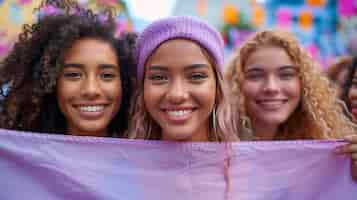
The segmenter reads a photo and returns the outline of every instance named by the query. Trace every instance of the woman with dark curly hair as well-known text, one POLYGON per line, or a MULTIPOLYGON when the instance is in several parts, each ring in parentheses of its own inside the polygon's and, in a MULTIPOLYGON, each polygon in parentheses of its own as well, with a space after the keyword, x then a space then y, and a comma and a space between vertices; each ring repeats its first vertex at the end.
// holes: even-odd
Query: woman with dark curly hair
POLYGON ((348 67, 352 64, 352 60, 353 60, 352 56, 342 56, 338 58, 337 58, 335 62, 327 69, 326 73, 328 77, 336 87, 338 92, 338 97, 342 98, 343 87, 345 83, 347 76, 348 71, 348 67))
POLYGON ((0 69, 0 80, 2 100, 1 105, 0 128, 38 132, 77 135, 102 136, 120 136, 127 129, 128 119, 128 111, 132 88, 132 77, 135 77, 131 50, 135 40, 135 36, 131 34, 122 35, 119 39, 115 38, 115 19, 111 12, 96 14, 91 10, 80 7, 76 2, 68 0, 46 0, 41 5, 39 9, 49 6, 56 9, 55 13, 48 16, 41 17, 38 22, 32 25, 25 25, 14 48, 1 64, 0 69), (8 87, 7 91, 3 90, 4 86, 8 87))
MULTIPOLYGON (((342 97, 344 101, 345 101, 349 111, 353 114, 351 118, 356 122, 357 116, 357 75, 356 71, 357 67, 357 58, 355 55, 352 60, 352 65, 349 66, 348 70, 346 83, 345 83, 342 97)), ((352 159, 355 167, 356 165, 357 167, 357 136, 350 136, 347 140, 351 143, 347 145, 346 145, 340 149, 341 154, 342 153, 349 153, 352 155, 352 159)), ((356 172, 356 176, 357 178, 357 174, 356 172)))

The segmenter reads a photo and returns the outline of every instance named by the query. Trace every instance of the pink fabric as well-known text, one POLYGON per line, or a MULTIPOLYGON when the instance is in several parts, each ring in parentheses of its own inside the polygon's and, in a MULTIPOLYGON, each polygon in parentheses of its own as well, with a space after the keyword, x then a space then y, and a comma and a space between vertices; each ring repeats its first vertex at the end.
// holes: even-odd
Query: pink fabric
POLYGON ((25 133, 5 130, 0 130, 0 199, 15 200, 23 199, 30 200, 48 199, 55 200, 73 199, 78 200, 157 200, 161 199, 180 200, 214 200, 225 199, 225 194, 228 194, 227 199, 242 200, 332 200, 340 199, 347 200, 357 200, 357 183, 352 180, 350 172, 350 157, 337 155, 333 152, 334 148, 345 143, 338 141, 301 141, 279 142, 247 142, 235 143, 227 150, 224 144, 210 143, 181 143, 103 138, 81 137, 25 133), (224 160, 228 153, 232 155, 231 163, 229 168, 230 190, 226 192, 227 186, 224 176, 224 160))

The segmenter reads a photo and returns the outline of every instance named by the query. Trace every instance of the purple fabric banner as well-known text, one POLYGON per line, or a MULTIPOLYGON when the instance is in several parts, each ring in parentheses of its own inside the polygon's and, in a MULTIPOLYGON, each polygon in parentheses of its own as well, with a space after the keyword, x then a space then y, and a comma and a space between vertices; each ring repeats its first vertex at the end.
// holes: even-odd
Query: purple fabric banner
POLYGON ((357 182, 352 180, 350 172, 350 157, 337 155, 333 152, 334 148, 345 143, 338 141, 301 141, 279 142, 247 142, 235 143, 230 146, 214 143, 182 143, 104 138, 82 137, 39 134, 0 130, 0 200, 7 200, 123 200, 157 200, 161 199, 180 200, 218 200, 222 199, 247 200, 353 200, 357 200, 357 182), (229 190, 225 176, 225 158, 231 154, 230 164, 228 168, 229 190))

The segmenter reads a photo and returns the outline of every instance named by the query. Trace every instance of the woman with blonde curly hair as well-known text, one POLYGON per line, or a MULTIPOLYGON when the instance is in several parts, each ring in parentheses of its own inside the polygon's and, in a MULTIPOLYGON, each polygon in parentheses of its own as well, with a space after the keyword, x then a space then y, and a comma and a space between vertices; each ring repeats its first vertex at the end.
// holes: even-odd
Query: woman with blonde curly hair
POLYGON ((204 22, 191 17, 171 17, 154 22, 145 29, 137 40, 137 67, 138 89, 133 106, 130 129, 128 134, 130 138, 182 141, 233 141, 238 139, 236 135, 237 130, 235 113, 232 112, 226 93, 228 91, 223 81, 223 41, 218 32, 204 22))
MULTIPOLYGON (((344 114, 340 105, 335 89, 331 87, 328 78, 324 76, 318 63, 314 61, 291 34, 284 32, 268 30, 256 33, 251 39, 246 41, 240 49, 236 52, 234 57, 229 64, 226 78, 230 79, 232 92, 235 96, 239 96, 239 111, 242 115, 241 120, 244 125, 250 127, 256 139, 267 140, 319 139, 343 138, 348 135, 355 132, 354 125, 344 114)), ((357 163, 354 163, 353 175, 357 178, 357 163)))

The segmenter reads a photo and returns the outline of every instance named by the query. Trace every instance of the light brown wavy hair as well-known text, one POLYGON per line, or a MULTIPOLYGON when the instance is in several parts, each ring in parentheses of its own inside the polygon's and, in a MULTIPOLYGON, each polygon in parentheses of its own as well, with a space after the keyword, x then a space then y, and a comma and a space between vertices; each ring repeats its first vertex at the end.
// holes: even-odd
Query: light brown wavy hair
MULTIPOLYGON (((238 120, 239 116, 235 109, 232 109, 232 105, 228 98, 229 96, 227 92, 229 91, 221 73, 217 71, 216 63, 209 54, 208 51, 201 47, 202 52, 206 56, 214 70, 216 81, 216 88, 215 107, 210 116, 210 131, 208 137, 209 141, 232 141, 237 140, 238 126, 238 120)), ((133 105, 131 111, 131 118, 129 128, 127 135, 130 138, 144 139, 148 139, 161 140, 161 129, 158 124, 154 121, 148 112, 146 108, 144 103, 143 86, 143 81, 138 79, 138 88, 136 92, 135 92, 133 105)))
POLYGON ((327 76, 333 81, 335 82, 338 81, 338 77, 340 73, 341 73, 345 70, 348 71, 348 68, 352 65, 353 59, 353 57, 351 56, 341 56, 343 57, 339 57, 332 65, 330 65, 326 71, 327 76))
POLYGON ((281 124, 276 139, 316 139, 339 138, 355 132, 354 124, 345 116, 342 110, 340 102, 337 97, 337 91, 331 85, 327 77, 322 73, 320 65, 310 57, 308 53, 301 47, 295 37, 289 33, 280 31, 265 30, 257 33, 243 44, 241 48, 236 50, 233 57, 228 64, 226 73, 226 77, 231 84, 232 95, 239 98, 235 100, 238 101, 238 110, 241 115, 241 122, 246 128, 250 123, 245 109, 244 96, 241 91, 242 83, 244 80, 244 67, 249 56, 260 47, 269 45, 279 47, 285 50, 295 65, 299 67, 299 76, 301 83, 301 99, 298 106, 285 123, 281 124))

